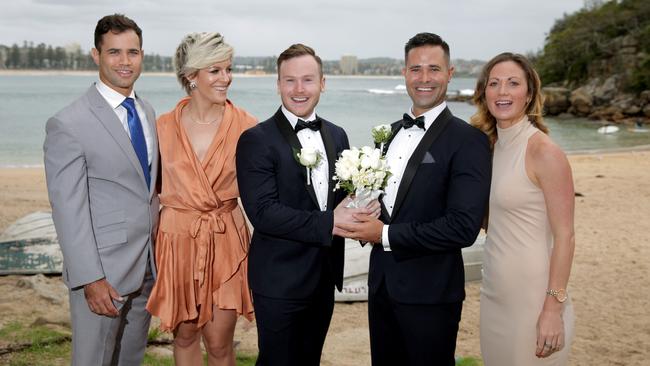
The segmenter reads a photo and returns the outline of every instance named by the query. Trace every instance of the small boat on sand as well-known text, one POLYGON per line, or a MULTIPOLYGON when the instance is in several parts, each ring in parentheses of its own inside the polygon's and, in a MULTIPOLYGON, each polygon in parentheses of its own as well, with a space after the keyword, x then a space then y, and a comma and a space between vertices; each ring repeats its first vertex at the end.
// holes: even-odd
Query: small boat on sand
MULTIPOLYGON (((63 260, 50 212, 34 212, 19 219, 0 234, 0 275, 20 274, 25 275, 41 273, 46 274, 61 274, 63 260)), ((335 300, 341 302, 368 301, 368 272, 371 247, 367 245, 363 247, 356 241, 346 240, 343 288, 341 292, 335 291, 335 300)), ((465 281, 481 280, 483 245, 486 239, 485 234, 481 233, 473 245, 462 250, 463 257, 465 264, 465 281)))
POLYGON ((50 212, 39 211, 29 214, 16 221, 0 234, 0 275, 19 274, 61 274, 63 258, 58 243, 50 212))

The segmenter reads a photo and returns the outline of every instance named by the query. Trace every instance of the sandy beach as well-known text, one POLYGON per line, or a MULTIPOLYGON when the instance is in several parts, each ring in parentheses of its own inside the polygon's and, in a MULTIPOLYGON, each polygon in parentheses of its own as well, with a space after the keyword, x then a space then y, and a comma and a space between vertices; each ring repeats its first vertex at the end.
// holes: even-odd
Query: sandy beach
MULTIPOLYGON (((650 280, 650 154, 650 150, 578 155, 569 156, 573 169, 576 192, 580 194, 576 199, 576 247, 574 264, 568 289, 575 308, 576 318, 576 334, 571 353, 571 365, 647 365, 650 361, 650 280)), ((370 365, 366 310, 366 303, 337 304, 323 354, 323 365, 370 365)), ((33 211, 49 209, 42 168, 24 169, 0 168, 0 231, 18 218, 33 211)), ((52 301, 33 299, 26 301, 31 291, 18 276, 0 277, 0 289, 4 295, 0 303, 0 327, 13 318, 30 324, 47 311, 52 312, 52 301)), ((480 356, 478 329, 479 319, 479 282, 468 283, 456 353, 463 356, 480 356)), ((241 351, 255 353, 256 341, 255 327, 243 321, 238 325, 236 337, 241 351)), ((62 304, 59 311, 65 317, 66 305, 62 304)), ((57 285, 58 277, 46 279, 57 285)))

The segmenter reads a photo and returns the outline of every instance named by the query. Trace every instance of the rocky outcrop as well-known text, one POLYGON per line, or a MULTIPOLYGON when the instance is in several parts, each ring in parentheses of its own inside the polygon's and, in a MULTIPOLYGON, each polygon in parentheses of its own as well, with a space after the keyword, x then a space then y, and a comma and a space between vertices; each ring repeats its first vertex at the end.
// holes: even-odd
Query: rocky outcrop
POLYGON ((553 115, 558 115, 567 111, 571 104, 569 99, 571 92, 568 88, 560 87, 546 87, 541 89, 545 99, 545 107, 548 114, 553 115))
POLYGON ((570 99, 571 106, 568 110, 568 112, 578 116, 587 116, 591 111, 593 104, 593 99, 592 94, 587 86, 583 86, 571 92, 570 99))
POLYGON ((629 85, 630 79, 633 75, 629 71, 644 60, 645 54, 640 51, 637 39, 628 35, 613 39, 608 47, 611 51, 600 59, 592 61, 588 67, 589 81, 571 88, 565 87, 546 87, 541 90, 545 96, 545 112, 549 115, 557 115, 567 112, 576 116, 585 117, 592 119, 605 120, 617 123, 650 123, 650 90, 646 90, 638 94, 632 94, 625 91, 625 85, 629 85))

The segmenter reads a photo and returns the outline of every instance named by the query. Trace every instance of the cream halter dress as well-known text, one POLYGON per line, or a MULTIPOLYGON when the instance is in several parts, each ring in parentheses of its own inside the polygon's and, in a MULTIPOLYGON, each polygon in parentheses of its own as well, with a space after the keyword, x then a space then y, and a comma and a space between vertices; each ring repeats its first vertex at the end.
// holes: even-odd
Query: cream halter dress
POLYGON ((529 137, 540 131, 526 118, 505 129, 497 128, 498 138, 494 148, 493 165, 489 206, 489 221, 483 261, 483 276, 480 301, 480 336, 482 357, 486 366, 566 365, 573 336, 574 320, 573 307, 569 298, 564 304, 563 317, 565 329, 565 347, 546 358, 536 358, 536 324, 545 300, 548 280, 553 239, 542 190, 531 182, 526 173, 525 158, 529 137))

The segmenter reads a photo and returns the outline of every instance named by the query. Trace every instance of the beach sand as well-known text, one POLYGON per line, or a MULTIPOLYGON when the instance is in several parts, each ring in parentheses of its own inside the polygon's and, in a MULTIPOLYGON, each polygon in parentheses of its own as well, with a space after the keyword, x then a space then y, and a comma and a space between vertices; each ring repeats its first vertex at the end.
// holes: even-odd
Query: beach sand
MULTIPOLYGON (((576 334, 571 353, 571 365, 647 365, 650 361, 650 280, 650 169, 650 150, 631 152, 595 154, 570 156, 574 174, 575 190, 583 196, 576 197, 576 251, 569 287, 576 314, 576 334)), ((367 303, 337 304, 323 354, 322 365, 370 365, 367 326, 367 303)), ((0 169, 0 230, 27 213, 48 208, 43 169, 0 169)), ((30 322, 41 316, 42 306, 52 312, 52 302, 25 301, 28 286, 16 287, 19 278, 15 276, 0 277, 0 287, 4 295, 0 303, 2 315, 1 326, 10 318, 30 322)), ((464 356, 480 356, 479 337, 479 281, 466 285, 467 294, 458 339, 457 354, 464 356)), ((256 352, 256 328, 242 320, 237 326, 236 340, 240 342, 237 348, 244 352, 256 352)), ((65 305, 61 305, 61 311, 66 311, 65 305)), ((56 277, 47 281, 59 281, 56 277)))

